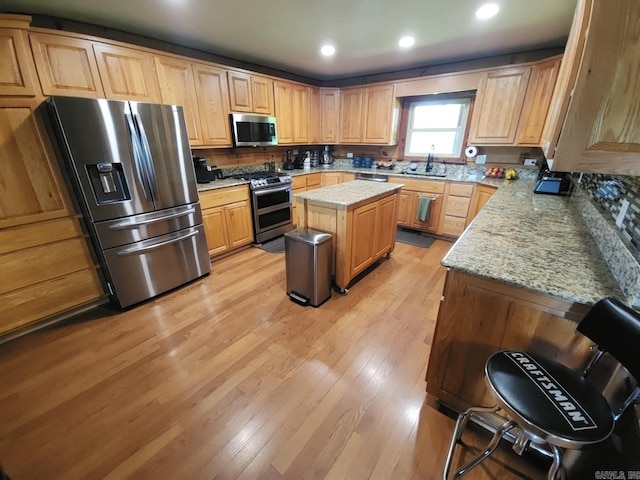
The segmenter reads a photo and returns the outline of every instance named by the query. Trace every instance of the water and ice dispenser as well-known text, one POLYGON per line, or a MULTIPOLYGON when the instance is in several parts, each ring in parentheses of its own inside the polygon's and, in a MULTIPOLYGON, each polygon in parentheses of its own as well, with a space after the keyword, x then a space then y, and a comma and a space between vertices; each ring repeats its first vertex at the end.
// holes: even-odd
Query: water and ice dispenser
POLYGON ((87 172, 92 186, 96 201, 98 205, 127 200, 131 198, 128 190, 126 181, 121 163, 99 162, 101 163, 86 165, 87 172))

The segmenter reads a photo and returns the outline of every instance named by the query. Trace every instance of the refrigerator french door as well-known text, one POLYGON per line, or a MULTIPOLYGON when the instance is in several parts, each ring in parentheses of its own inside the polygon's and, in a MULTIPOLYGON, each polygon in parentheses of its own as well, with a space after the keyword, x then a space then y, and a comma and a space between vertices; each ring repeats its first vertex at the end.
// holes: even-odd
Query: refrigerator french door
POLYGON ((54 96, 48 99, 47 105, 67 173, 87 225, 89 235, 101 265, 111 300, 124 308, 174 288, 210 272, 210 265, 198 196, 195 176, 182 109, 178 106, 54 96))

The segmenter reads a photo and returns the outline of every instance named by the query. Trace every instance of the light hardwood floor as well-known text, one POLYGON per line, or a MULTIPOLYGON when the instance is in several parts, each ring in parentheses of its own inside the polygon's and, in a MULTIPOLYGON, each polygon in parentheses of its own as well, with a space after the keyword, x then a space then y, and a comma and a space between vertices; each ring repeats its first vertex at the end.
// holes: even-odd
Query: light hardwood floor
MULTIPOLYGON (((74 321, 0 345, 0 460, 12 479, 381 479, 438 479, 454 421, 425 402, 425 373, 445 272, 439 262, 452 244, 438 240, 428 250, 399 243, 391 257, 365 276, 344 296, 335 295, 318 309, 298 306, 285 297, 285 256, 251 248, 213 263, 211 275, 176 291, 122 313, 101 309, 74 321)), ((520 465, 508 451, 505 460, 490 460, 466 479, 542 478, 533 469, 530 478, 511 469, 520 465)))

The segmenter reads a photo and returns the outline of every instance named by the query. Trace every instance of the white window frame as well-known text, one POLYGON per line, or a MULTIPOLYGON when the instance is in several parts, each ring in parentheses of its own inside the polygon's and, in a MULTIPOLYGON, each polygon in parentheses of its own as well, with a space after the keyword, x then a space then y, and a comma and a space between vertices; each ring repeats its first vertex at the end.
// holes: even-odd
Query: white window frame
POLYGON ((462 154, 464 141, 466 137, 466 132, 471 104, 471 98, 467 96, 463 97, 431 98, 411 101, 409 105, 409 115, 406 132, 406 139, 404 151, 405 158, 425 158, 429 152, 417 155, 408 151, 411 144, 411 136, 413 132, 448 132, 455 131, 457 135, 454 147, 455 152, 451 154, 447 154, 440 152, 435 152, 436 158, 461 158, 462 154), (439 128, 417 129, 413 128, 415 107, 425 105, 436 105, 453 104, 462 104, 463 106, 457 127, 453 128, 439 128))

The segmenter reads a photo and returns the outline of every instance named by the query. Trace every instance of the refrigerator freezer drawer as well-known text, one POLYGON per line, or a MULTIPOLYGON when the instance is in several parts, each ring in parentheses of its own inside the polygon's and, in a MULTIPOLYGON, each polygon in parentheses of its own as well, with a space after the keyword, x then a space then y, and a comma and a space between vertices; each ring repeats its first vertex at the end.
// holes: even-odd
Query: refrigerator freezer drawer
POLYGON ((202 224, 203 220, 199 203, 195 203, 148 213, 101 222, 94 224, 100 247, 106 249, 135 242, 146 240, 150 238, 202 224))
POLYGON ((210 263, 203 226, 197 226, 135 243, 103 251, 111 280, 111 287, 115 296, 114 300, 123 308, 145 300, 154 296, 172 289, 210 272, 210 263))

